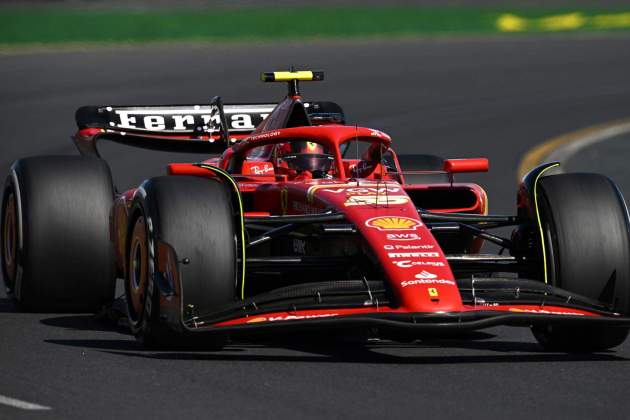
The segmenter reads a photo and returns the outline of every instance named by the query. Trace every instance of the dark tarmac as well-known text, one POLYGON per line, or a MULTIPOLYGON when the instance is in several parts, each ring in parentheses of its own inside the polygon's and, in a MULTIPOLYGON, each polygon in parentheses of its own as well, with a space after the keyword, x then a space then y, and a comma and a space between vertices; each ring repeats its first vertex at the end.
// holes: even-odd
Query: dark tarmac
MULTIPOLYGON (((427 40, 209 46, 160 46, 132 49, 0 55, 0 171, 4 174, 13 160, 27 155, 76 153, 69 137, 74 131, 74 109, 87 104, 200 103, 218 94, 227 102, 280 100, 285 86, 258 83, 258 72, 295 67, 326 70, 326 82, 302 85, 306 99, 335 100, 345 108, 349 121, 391 133, 398 152, 430 153, 452 158, 488 156, 491 173, 466 177, 486 187, 492 212, 514 212, 517 164, 528 149, 546 139, 575 129, 630 116, 630 37, 564 37, 448 39, 427 40)), ((231 345, 218 352, 155 352, 142 349, 124 330, 84 314, 20 314, 2 293, 0 297, 0 373, 0 395, 52 407, 46 411, 25 411, 0 404, 0 418, 243 418, 403 418, 590 418, 626 419, 630 406, 626 391, 630 374, 630 341, 612 351, 593 355, 571 355, 542 352, 527 329, 492 328, 460 340, 429 341, 407 344, 380 342, 361 347, 291 343, 231 345)), ((110 145, 104 150, 121 189, 163 172, 166 162, 199 159, 188 155, 167 155, 110 145)), ((600 153, 597 166, 581 161, 580 170, 606 169, 628 154, 600 153)))

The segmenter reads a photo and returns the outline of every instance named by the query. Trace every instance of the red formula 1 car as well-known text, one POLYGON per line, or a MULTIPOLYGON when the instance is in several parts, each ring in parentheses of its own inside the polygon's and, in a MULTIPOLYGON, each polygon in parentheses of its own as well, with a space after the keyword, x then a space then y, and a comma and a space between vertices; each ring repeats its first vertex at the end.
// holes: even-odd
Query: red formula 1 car
POLYGON ((521 181, 515 216, 488 215, 488 199, 480 185, 455 182, 456 173, 487 171, 487 159, 448 159, 427 155, 395 155, 390 136, 378 130, 346 125, 341 107, 331 102, 302 102, 298 81, 324 79, 321 71, 263 73, 263 81, 288 81, 289 95, 279 104, 223 104, 218 96, 208 105, 166 106, 107 106, 79 108, 76 116, 79 130, 73 138, 82 156, 33 157, 16 161, 4 187, 2 210, 2 268, 7 288, 26 309, 95 310, 113 300, 115 278, 124 278, 128 317, 133 333, 147 343, 162 345, 203 337, 219 344, 228 337, 250 339, 274 333, 318 333, 345 335, 360 331, 395 340, 406 340, 505 325, 531 327, 538 341, 547 349, 591 351, 613 347, 625 341, 630 325, 630 250, 628 213, 619 189, 606 177, 594 174, 548 174, 554 163, 535 168, 521 181), (116 193, 107 164, 99 158, 96 144, 103 139, 158 150, 193 151, 221 156, 198 163, 170 163, 166 175, 145 180, 137 189, 116 193), (484 240, 498 245, 506 253, 486 254, 480 252, 484 240), (513 227, 509 238, 496 235, 496 228, 513 227))

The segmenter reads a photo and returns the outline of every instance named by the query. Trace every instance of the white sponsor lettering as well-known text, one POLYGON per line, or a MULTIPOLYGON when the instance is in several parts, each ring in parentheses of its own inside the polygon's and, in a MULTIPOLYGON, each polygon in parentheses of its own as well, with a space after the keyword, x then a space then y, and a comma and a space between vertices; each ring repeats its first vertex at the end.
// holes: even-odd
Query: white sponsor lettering
POLYGON ((136 122, 136 118, 128 115, 131 113, 127 111, 115 111, 115 112, 118 116, 119 114, 120 122, 117 126, 123 128, 136 128, 135 126, 136 122))
POLYGON ((401 244, 398 244, 394 245, 384 245, 384 249, 387 250, 415 250, 422 249, 426 250, 433 249, 435 245, 427 244, 413 245, 401 244))
POLYGON ((400 188, 388 187, 375 188, 367 187, 355 187, 347 188, 343 188, 333 189, 327 188, 321 190, 323 191, 337 194, 338 193, 357 194, 361 195, 374 194, 380 194, 395 193, 400 192, 400 188))
POLYGON ((439 279, 417 279, 415 280, 401 281, 401 285, 403 288, 408 286, 421 285, 449 285, 454 286, 455 282, 451 280, 439 279))
POLYGON ((374 205, 380 204, 385 205, 400 205, 405 204, 409 202, 409 198, 406 196, 377 195, 369 195, 365 196, 355 195, 347 198, 343 206, 351 206, 374 205))
POLYGON ((203 115, 201 116, 204 126, 206 126, 211 125, 211 121, 214 124, 220 124, 220 116, 218 115, 214 116, 207 114, 209 115, 203 115))
POLYGON ((238 129, 253 129, 255 128, 252 122, 251 116, 247 114, 236 114, 231 116, 231 127, 238 129))
POLYGON ((391 252, 387 254, 391 258, 424 258, 439 257, 440 255, 439 253, 435 252, 391 252))
POLYGON ((272 131, 274 132, 269 132, 257 135, 250 138, 252 141, 264 139, 279 136, 281 133, 278 131, 272 131))
POLYGON ((267 317, 263 316, 259 317, 255 317, 248 320, 247 323, 270 322, 281 321, 300 320, 322 318, 338 316, 338 313, 329 313, 327 314, 300 315, 273 316, 267 317))
POLYGON ((420 240, 421 238, 418 234, 414 233, 389 233, 385 236, 388 240, 399 241, 409 241, 420 240))
POLYGON ((507 309, 511 312, 517 312, 530 313, 541 314, 564 315, 584 316, 584 314, 575 312, 567 311, 566 312, 562 311, 552 311, 541 309, 534 309, 514 308, 507 309))
POLYGON ((258 175, 263 175, 269 173, 274 172, 274 170, 272 166, 252 166, 249 168, 252 173, 258 175))
MULTIPOLYGON (((199 129, 195 124, 195 119, 203 121, 202 127, 207 131, 211 131, 220 124, 220 115, 216 112, 216 108, 195 106, 189 109, 179 108, 175 109, 138 109, 118 110, 108 107, 107 111, 113 111, 119 118, 119 123, 111 122, 110 125, 126 129, 151 130, 159 131, 169 129, 180 131, 199 129)), ((263 120, 269 115, 266 108, 261 109, 264 113, 254 108, 240 108, 232 111, 228 108, 224 108, 231 129, 238 131, 253 130, 258 121, 263 120)))
POLYGON ((173 118, 175 124, 174 126, 174 130, 186 130, 188 125, 189 126, 193 126, 194 124, 194 117, 191 115, 174 115, 173 118))
POLYGON ((392 263, 401 268, 411 268, 417 266, 424 266, 441 267, 445 266, 444 262, 438 261, 418 261, 403 260, 399 261, 392 261, 392 263))
POLYGON ((165 128, 165 124, 164 117, 160 116, 145 116, 143 120, 144 125, 146 129, 153 130, 164 130, 165 128))
POLYGON ((433 279, 437 278, 437 275, 432 273, 425 270, 423 270, 423 271, 415 275, 414 277, 418 279, 433 279))

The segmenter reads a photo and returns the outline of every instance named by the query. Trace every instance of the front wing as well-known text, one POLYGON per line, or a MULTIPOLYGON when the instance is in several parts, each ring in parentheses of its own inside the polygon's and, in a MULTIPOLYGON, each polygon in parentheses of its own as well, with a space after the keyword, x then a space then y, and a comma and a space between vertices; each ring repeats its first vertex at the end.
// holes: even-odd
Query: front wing
POLYGON ((619 315, 560 306, 513 305, 502 305, 491 307, 466 307, 462 312, 442 313, 413 313, 391 308, 366 308, 327 310, 311 310, 280 312, 250 315, 212 324, 194 323, 190 326, 189 331, 212 334, 229 334, 233 336, 258 335, 262 333, 303 333, 327 330, 349 330, 367 328, 376 328, 381 333, 392 333, 417 337, 439 335, 450 335, 502 325, 528 327, 538 325, 560 324, 587 327, 630 327, 630 319, 619 315))

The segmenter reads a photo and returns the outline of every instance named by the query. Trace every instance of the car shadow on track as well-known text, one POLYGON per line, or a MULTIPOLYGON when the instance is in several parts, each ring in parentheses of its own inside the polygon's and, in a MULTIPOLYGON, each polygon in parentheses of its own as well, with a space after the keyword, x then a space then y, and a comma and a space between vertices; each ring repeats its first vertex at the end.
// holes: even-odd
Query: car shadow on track
POLYGON ((441 340, 406 344, 385 341, 374 344, 354 345, 325 343, 317 345, 310 343, 300 343, 292 344, 271 342, 263 344, 231 344, 220 350, 210 350, 206 349, 173 351, 154 351, 144 349, 141 344, 133 340, 86 340, 50 339, 45 342, 59 345, 90 348, 114 355, 124 357, 163 360, 251 362, 347 363, 382 364, 477 364, 559 362, 630 362, 630 359, 618 356, 613 351, 591 354, 572 354, 543 352, 536 343, 521 342, 441 340), (441 348, 440 355, 429 354, 424 356, 422 352, 433 353, 436 346, 441 348), (481 351, 485 354, 461 354, 469 352, 479 353, 481 351))
POLYGON ((20 312, 20 310, 18 306, 14 300, 10 298, 0 298, 0 313, 15 313, 20 312))
POLYGON ((67 315, 54 317, 43 319, 40 322, 44 325, 73 330, 90 331, 109 331, 116 332, 127 333, 130 331, 116 322, 108 319, 102 319, 97 317, 92 314, 78 314, 76 315, 67 315))
POLYGON ((619 356, 613 351, 588 354, 551 353, 543 351, 537 343, 523 340, 503 341, 497 340, 494 334, 484 331, 474 331, 455 338, 438 338, 419 340, 412 343, 402 343, 384 340, 358 341, 347 341, 323 335, 280 337, 256 343, 231 343, 220 350, 198 347, 177 348, 160 351, 148 350, 130 336, 128 329, 107 317, 84 314, 51 317, 40 321, 43 325, 73 330, 124 333, 128 335, 120 339, 47 339, 46 343, 92 349, 123 357, 169 360, 243 361, 272 362, 284 361, 303 362, 398 364, 516 363, 592 361, 596 362, 607 361, 628 362, 630 359, 619 356), (440 349, 440 355, 434 355, 436 347, 440 349))

